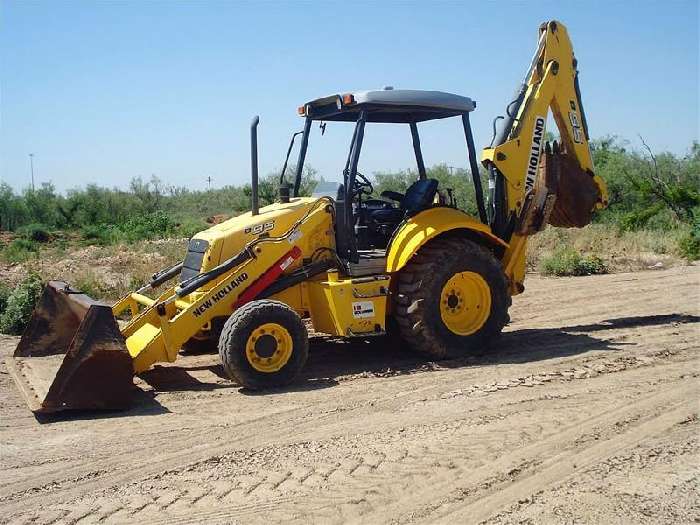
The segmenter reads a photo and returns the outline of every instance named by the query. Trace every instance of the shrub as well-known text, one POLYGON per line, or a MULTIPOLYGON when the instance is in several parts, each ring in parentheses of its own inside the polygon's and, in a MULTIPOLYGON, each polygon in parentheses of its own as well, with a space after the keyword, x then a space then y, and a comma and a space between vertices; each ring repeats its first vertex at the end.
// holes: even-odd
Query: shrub
POLYGON ((11 292, 7 298, 6 306, 0 316, 0 332, 12 335, 17 335, 21 334, 28 323, 30 319, 32 311, 42 291, 42 282, 40 278, 37 274, 31 274, 15 288, 11 292))
POLYGON ((194 235, 210 227, 211 225, 205 223, 204 221, 195 219, 188 219, 177 225, 175 232, 178 237, 190 238, 194 235))
POLYGON ((33 241, 41 243, 47 242, 52 238, 48 228, 44 225, 39 223, 32 223, 17 229, 21 237, 27 240, 33 241))
POLYGON ((607 267, 600 257, 593 255, 582 256, 579 252, 570 247, 557 248, 550 256, 542 258, 540 269, 544 275, 567 276, 577 276, 607 273, 607 267))
POLYGON ((132 242, 147 239, 161 238, 166 236, 174 231, 174 223, 167 214, 161 211, 141 215, 137 215, 131 218, 118 228, 123 232, 125 239, 132 242))
POLYGON ((111 225, 100 224, 98 225, 86 225, 81 228, 81 235, 87 242, 87 244, 95 244, 103 246, 109 245, 119 241, 121 236, 121 232, 111 225))
POLYGON ((11 293, 11 289, 8 285, 4 283, 0 283, 0 316, 5 311, 7 303, 8 298, 11 293))
POLYGON ((2 250, 2 256, 7 262, 14 263, 23 262, 35 255, 39 248, 36 242, 22 238, 16 238, 9 245, 2 250))
POLYGON ((694 261, 700 259, 700 220, 697 219, 692 229, 678 240, 678 246, 680 254, 689 261, 694 261))

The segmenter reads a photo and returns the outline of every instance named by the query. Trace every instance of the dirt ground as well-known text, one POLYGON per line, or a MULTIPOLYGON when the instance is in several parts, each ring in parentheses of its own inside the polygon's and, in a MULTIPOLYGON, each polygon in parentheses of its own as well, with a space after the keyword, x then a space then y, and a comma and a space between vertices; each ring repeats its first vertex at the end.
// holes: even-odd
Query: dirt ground
MULTIPOLYGON (((499 349, 483 356, 430 364, 382 341, 345 343, 321 337, 314 338, 306 373, 300 384, 283 392, 249 393, 226 380, 215 355, 182 357, 172 366, 159 367, 137 380, 143 392, 133 410, 121 413, 83 414, 37 422, 25 406, 3 365, 0 374, 0 523, 273 523, 415 523, 690 523, 700 521, 700 461, 698 434, 700 311, 700 265, 657 271, 562 279, 529 278, 526 292, 515 299, 511 319, 499 349)), ((0 342, 3 359, 11 353, 18 338, 4 337, 0 342)))

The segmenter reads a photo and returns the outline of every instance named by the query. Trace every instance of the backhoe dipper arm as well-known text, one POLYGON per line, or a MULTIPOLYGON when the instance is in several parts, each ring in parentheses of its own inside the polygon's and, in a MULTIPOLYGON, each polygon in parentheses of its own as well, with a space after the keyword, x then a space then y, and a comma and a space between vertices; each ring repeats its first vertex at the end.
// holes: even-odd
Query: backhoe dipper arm
POLYGON ((547 223, 567 227, 581 227, 590 222, 593 211, 607 206, 607 191, 604 181, 595 174, 589 146, 589 135, 578 83, 577 61, 565 26, 557 21, 551 21, 540 25, 538 46, 523 83, 506 111, 504 126, 494 137, 491 145, 483 150, 482 162, 489 172, 490 201, 489 206, 490 225, 495 234, 510 243, 504 262, 515 293, 521 291, 524 277, 526 237, 544 228, 547 223), (545 144, 546 121, 550 109, 560 133, 560 143, 545 144))

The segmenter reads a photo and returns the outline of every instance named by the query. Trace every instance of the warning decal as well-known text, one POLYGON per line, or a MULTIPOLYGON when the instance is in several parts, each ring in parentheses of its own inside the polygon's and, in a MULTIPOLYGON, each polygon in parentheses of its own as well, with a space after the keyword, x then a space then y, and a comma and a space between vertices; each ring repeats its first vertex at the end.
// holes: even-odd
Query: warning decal
POLYGON ((375 316, 374 303, 371 301, 361 301, 359 302, 353 302, 352 304, 353 318, 371 318, 375 316))

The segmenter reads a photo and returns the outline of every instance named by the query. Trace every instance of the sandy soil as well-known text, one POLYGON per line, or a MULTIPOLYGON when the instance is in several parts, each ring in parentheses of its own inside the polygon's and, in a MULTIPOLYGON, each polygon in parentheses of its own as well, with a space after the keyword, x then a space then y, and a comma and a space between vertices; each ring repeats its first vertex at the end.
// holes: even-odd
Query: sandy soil
MULTIPOLYGON (((158 367, 138 380, 143 393, 131 412, 81 415, 39 423, 26 408, 3 366, 0 372, 0 522, 7 523, 264 523, 413 522, 464 523, 687 523, 700 519, 700 473, 698 437, 700 266, 659 271, 566 279, 529 278, 526 292, 515 300, 512 317, 499 349, 487 355, 431 364, 379 341, 346 343, 315 338, 305 378, 297 387, 283 392, 248 393, 225 380, 215 355, 182 357, 174 366, 158 367)), ((17 338, 0 339, 2 357, 10 355, 17 338)))

